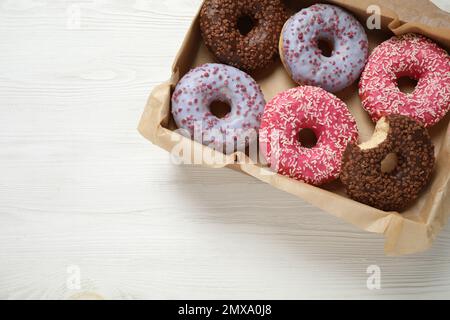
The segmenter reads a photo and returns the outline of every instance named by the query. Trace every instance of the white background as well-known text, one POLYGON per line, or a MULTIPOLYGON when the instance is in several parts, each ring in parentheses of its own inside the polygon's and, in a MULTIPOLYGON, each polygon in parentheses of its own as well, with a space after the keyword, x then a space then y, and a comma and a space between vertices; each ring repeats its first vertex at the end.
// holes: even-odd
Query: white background
POLYGON ((215 170, 198 167, 181 167, 171 164, 167 153, 150 144, 137 133, 136 127, 150 90, 169 76, 171 63, 200 2, 196 0, 104 0, 90 1, 2 0, 0 4, 0 298, 261 298, 450 298, 450 228, 443 230, 432 249, 422 254, 399 258, 384 257, 382 236, 365 233, 289 195, 244 175, 225 169, 215 170), (366 268, 373 263, 381 268, 381 290, 368 290, 366 268), (81 279, 80 289, 72 281, 79 271, 81 279))

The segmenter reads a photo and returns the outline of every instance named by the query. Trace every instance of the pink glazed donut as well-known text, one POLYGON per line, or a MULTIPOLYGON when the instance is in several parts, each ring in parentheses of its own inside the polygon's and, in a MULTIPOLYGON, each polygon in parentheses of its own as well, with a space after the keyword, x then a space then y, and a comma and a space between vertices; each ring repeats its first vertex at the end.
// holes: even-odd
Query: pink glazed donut
POLYGON ((319 86, 330 92, 337 92, 347 87, 357 80, 365 66, 368 54, 368 39, 363 27, 356 18, 344 10, 333 5, 323 4, 316 4, 302 10, 290 18, 284 26, 280 40, 280 56, 286 69, 294 81, 300 84, 319 86), (322 41, 328 43, 332 49, 331 56, 325 56, 318 44, 322 41))
POLYGON ((210 63, 193 69, 182 78, 177 85, 172 96, 172 113, 178 128, 185 129, 194 140, 205 145, 214 147, 216 150, 231 153, 235 151, 243 151, 249 143, 256 142, 258 129, 265 104, 264 96, 258 84, 249 75, 238 69, 227 65, 210 63), (232 110, 223 118, 216 117, 210 110, 210 104, 216 101, 228 103, 232 110))
POLYGON ((447 53, 436 44, 423 36, 416 34, 408 34, 398 37, 393 37, 375 48, 361 77, 359 92, 364 109, 368 111, 373 121, 378 121, 381 117, 393 114, 408 116, 428 127, 432 126, 441 120, 449 110, 450 106, 450 59, 447 53), (406 94, 400 91, 397 85, 398 79, 405 76, 418 80, 414 93, 406 94))
POLYGON ((266 105, 262 120, 260 131, 260 149, 270 166, 279 173, 313 185, 319 185, 337 178, 340 173, 342 156, 348 144, 357 140, 358 134, 356 122, 344 103, 332 94, 318 87, 304 86, 288 90, 279 94, 266 105), (317 137, 317 144, 311 148, 303 147, 299 141, 299 132, 306 128, 311 129, 317 137))

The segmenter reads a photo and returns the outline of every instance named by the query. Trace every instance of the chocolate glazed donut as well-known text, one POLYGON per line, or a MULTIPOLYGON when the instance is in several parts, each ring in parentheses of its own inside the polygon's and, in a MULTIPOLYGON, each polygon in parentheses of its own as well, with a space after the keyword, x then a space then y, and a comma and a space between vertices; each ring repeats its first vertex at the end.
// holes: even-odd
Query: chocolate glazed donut
POLYGON ((401 211, 411 202, 417 198, 420 192, 430 180, 435 161, 434 148, 427 130, 417 122, 405 116, 397 115, 391 115, 381 118, 378 122, 373 137, 368 141, 360 145, 349 144, 344 154, 342 165, 341 180, 345 186, 347 194, 353 199, 376 208, 387 211, 401 211), (388 166, 390 157, 396 159, 388 166))
POLYGON ((219 62, 225 63, 246 71, 251 71, 263 68, 274 60, 278 52, 278 44, 281 31, 284 24, 288 17, 281 0, 206 0, 201 8, 200 17, 200 28, 206 45, 219 62))

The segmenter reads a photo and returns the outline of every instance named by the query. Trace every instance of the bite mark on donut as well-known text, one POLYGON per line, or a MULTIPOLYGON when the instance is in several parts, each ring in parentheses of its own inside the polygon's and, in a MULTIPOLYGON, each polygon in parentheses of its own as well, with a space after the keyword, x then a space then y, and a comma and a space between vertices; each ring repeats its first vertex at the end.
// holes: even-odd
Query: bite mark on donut
POLYGON ((362 150, 372 149, 375 148, 386 140, 388 136, 389 130, 389 123, 386 118, 387 117, 382 117, 377 123, 373 134, 370 140, 367 141, 359 145, 359 148, 362 150))

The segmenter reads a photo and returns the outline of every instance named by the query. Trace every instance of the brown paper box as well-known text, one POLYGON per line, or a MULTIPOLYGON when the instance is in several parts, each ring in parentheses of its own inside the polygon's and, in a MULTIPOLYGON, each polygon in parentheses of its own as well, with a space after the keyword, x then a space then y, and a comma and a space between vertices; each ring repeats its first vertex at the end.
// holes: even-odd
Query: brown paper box
MULTIPOLYGON (((385 212, 349 199, 345 193, 339 180, 319 188, 271 172, 259 164, 251 164, 245 154, 241 153, 225 156, 173 132, 176 128, 170 112, 171 93, 181 77, 192 68, 207 62, 214 62, 214 58, 204 45, 199 28, 199 18, 197 14, 188 32, 173 65, 173 72, 169 81, 156 87, 149 99, 139 125, 139 130, 142 135, 153 143, 170 152, 181 143, 186 146, 194 145, 191 158, 201 159, 203 154, 221 155, 224 163, 211 165, 208 160, 203 161, 204 165, 214 167, 229 167, 250 175, 275 187, 295 195, 316 206, 366 231, 385 234, 385 254, 396 255, 409 254, 421 251, 430 247, 435 237, 445 224, 450 213, 449 181, 450 175, 450 113, 437 125, 429 130, 435 145, 437 163, 432 180, 422 193, 420 198, 401 214, 394 212, 385 212)), ((367 30, 371 50, 383 41, 392 36, 412 32, 423 34, 436 41, 447 50, 450 46, 450 29, 432 27, 414 23, 401 22, 393 11, 381 8, 381 30, 367 30)), ((267 101, 280 92, 296 86, 290 79, 279 61, 267 69, 252 75, 260 85, 267 101)), ((371 138, 374 126, 366 112, 362 109, 356 83, 336 95, 345 102, 356 119, 360 133, 360 143, 371 138)), ((365 10, 375 1, 347 0, 325 1, 341 6, 354 14, 365 26, 366 19, 370 16, 365 10)), ((293 1, 296 10, 310 5, 318 1, 293 1)))

